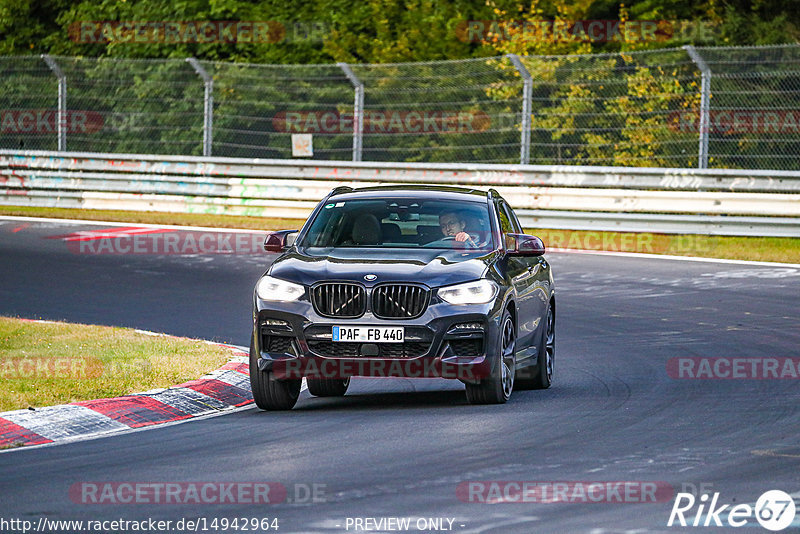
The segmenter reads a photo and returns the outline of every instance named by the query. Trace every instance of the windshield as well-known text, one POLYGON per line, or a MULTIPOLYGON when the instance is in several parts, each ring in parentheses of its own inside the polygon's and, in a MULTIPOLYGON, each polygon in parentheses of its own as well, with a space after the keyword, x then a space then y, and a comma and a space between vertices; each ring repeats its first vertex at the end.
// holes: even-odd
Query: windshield
POLYGON ((402 198, 396 199, 378 199, 332 201, 326 204, 316 216, 300 246, 317 247, 428 248, 489 250, 494 249, 487 202, 402 198))

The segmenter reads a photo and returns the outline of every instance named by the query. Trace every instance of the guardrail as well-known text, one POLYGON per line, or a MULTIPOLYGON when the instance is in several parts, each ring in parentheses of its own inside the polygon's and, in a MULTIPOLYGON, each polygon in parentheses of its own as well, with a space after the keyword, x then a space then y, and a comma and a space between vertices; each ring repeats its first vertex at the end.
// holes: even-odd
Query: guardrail
POLYGON ((549 228, 800 237, 800 171, 730 170, 514 165, 356 162, 305 160, 269 160, 225 158, 0 150, 0 204, 11 205, 204 213, 303 218, 330 189, 339 185, 359 186, 415 183, 488 187, 496 188, 517 210, 524 226, 549 228))

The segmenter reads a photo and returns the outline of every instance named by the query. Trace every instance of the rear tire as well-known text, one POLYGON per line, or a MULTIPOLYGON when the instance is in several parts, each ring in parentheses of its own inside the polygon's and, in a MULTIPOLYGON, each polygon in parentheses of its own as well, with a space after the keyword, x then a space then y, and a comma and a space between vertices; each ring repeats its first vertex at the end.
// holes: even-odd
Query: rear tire
POLYGON ((260 371, 258 367, 259 356, 256 352, 255 341, 251 338, 249 365, 249 369, 251 388, 255 403, 261 410, 289 410, 293 408, 298 399, 301 387, 301 379, 290 379, 280 380, 276 379, 272 371, 260 371))
POLYGON ((516 328, 509 312, 505 310, 502 317, 500 335, 496 354, 486 356, 494 356, 494 362, 490 376, 481 380, 478 384, 465 383, 467 400, 471 404, 502 404, 508 400, 513 390, 516 362, 515 348, 516 344, 516 328))
POLYGON ((343 379, 323 378, 312 378, 306 377, 306 380, 309 393, 318 397, 337 397, 344 396, 349 386, 350 378, 343 379))

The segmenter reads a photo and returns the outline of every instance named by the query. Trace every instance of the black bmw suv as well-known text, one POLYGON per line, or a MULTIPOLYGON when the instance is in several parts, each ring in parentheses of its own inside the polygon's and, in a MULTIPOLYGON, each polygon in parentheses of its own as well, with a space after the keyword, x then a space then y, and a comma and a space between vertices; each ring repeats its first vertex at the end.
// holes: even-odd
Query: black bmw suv
POLYGON ((474 404, 505 403, 514 388, 548 388, 552 382, 555 351, 555 288, 550 266, 544 257, 544 246, 539 238, 523 234, 518 218, 498 192, 435 186, 396 186, 360 188, 336 187, 318 205, 301 229, 268 233, 264 249, 280 254, 255 286, 249 376, 256 405, 265 410, 292 409, 298 398, 303 377, 312 396, 344 396, 352 376, 442 377, 463 381, 468 401, 474 404))

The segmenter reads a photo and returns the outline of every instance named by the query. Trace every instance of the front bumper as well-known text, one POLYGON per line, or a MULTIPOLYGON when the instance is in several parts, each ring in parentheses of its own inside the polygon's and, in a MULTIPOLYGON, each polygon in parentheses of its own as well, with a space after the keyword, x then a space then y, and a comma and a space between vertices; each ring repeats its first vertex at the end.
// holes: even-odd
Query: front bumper
POLYGON ((318 316, 309 301, 279 302, 265 301, 255 298, 253 337, 260 371, 273 371, 277 378, 321 377, 342 379, 352 376, 426 378, 451 378, 473 383, 489 375, 494 357, 492 348, 498 346, 501 303, 498 298, 483 305, 453 305, 440 301, 432 301, 422 315, 415 319, 379 319, 369 311, 357 319, 334 319, 318 316), (332 326, 404 326, 405 342, 399 343, 333 342, 332 326))

